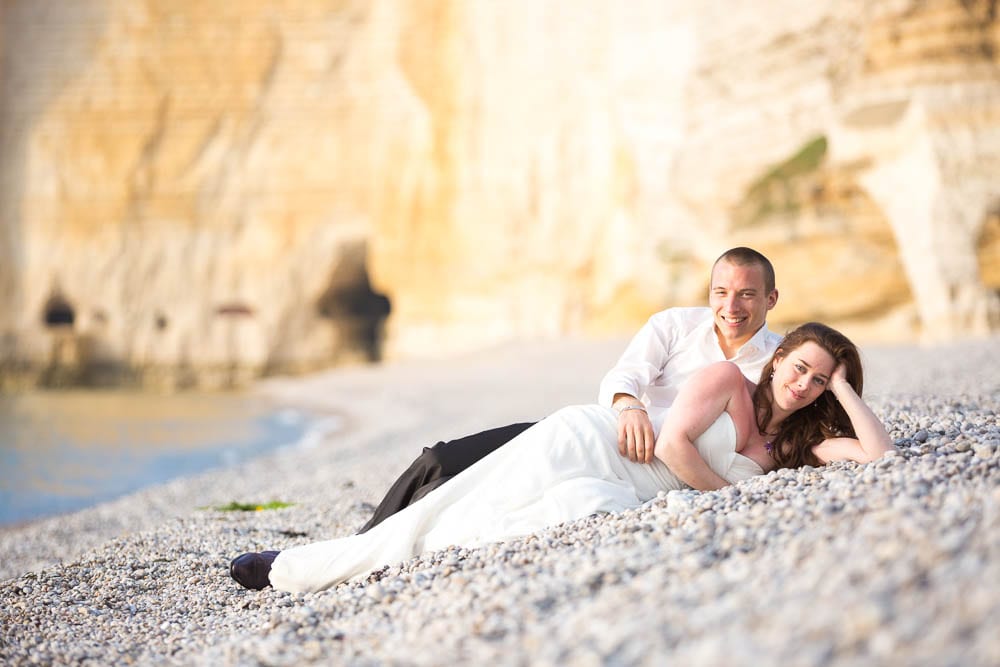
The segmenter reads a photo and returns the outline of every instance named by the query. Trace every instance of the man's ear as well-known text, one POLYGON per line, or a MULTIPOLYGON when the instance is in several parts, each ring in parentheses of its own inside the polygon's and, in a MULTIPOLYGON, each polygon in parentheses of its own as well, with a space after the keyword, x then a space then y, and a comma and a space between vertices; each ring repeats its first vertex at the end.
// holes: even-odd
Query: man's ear
POLYGON ((768 295, 767 300, 767 310, 773 309, 777 303, 779 294, 777 288, 768 295))

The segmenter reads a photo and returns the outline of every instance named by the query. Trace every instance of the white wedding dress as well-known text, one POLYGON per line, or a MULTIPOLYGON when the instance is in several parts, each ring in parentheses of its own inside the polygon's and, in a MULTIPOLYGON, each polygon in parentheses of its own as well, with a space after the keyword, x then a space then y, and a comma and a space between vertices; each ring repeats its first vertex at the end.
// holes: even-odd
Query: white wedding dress
MULTIPOLYGON (((658 459, 649 464, 634 463, 619 454, 617 446, 617 414, 610 409, 595 404, 562 408, 413 504, 362 534, 282 550, 274 561, 268 578, 275 589, 297 592, 320 590, 425 552, 456 545, 471 546, 521 536, 558 523, 582 518, 597 512, 620 512, 654 498, 658 491, 689 488, 658 459)), ((735 452, 736 430, 728 413, 724 413, 693 443, 712 470, 732 483, 763 472, 753 460, 735 452)))

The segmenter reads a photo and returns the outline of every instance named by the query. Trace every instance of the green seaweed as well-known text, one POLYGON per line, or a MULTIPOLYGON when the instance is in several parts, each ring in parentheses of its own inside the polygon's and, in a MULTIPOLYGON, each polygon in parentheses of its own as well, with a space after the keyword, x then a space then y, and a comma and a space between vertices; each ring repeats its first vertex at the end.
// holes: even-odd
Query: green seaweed
POLYGON ((211 509, 224 512, 233 512, 237 511, 248 512, 280 509, 293 506, 295 504, 281 501, 272 501, 265 503, 242 503, 233 501, 225 505, 210 507, 204 507, 201 509, 211 509))

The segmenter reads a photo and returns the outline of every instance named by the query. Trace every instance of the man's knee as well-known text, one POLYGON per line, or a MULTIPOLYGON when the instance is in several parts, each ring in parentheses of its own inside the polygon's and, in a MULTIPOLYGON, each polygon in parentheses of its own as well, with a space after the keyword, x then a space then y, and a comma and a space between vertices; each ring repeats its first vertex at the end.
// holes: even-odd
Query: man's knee
POLYGON ((446 443, 439 441, 436 445, 429 447, 424 447, 421 453, 414 462, 425 472, 425 477, 436 478, 440 473, 445 462, 441 446, 446 443))
POLYGON ((432 447, 426 447, 418 458, 425 469, 432 471, 432 477, 441 476, 452 476, 460 473, 497 449, 528 428, 532 424, 524 423, 496 428, 448 441, 440 441, 432 447))

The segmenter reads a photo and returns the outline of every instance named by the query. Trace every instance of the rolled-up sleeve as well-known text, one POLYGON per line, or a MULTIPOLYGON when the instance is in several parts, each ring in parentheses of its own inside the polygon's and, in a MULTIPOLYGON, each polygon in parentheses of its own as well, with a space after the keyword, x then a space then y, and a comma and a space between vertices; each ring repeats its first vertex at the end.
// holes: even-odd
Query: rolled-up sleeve
POLYGON ((675 327, 671 326, 669 311, 663 311, 652 316, 633 338, 616 364, 605 376, 600 385, 598 402, 605 407, 611 407, 615 395, 622 393, 641 398, 640 393, 660 375, 669 358, 675 327))

